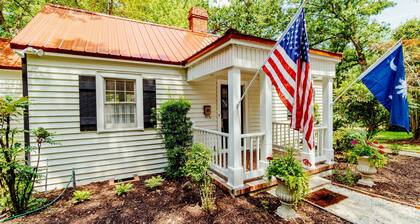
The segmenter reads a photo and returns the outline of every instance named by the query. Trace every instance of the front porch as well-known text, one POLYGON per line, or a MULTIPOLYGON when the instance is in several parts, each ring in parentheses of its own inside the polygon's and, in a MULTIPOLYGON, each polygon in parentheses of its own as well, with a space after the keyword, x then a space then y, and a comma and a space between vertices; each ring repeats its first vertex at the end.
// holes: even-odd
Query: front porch
POLYGON ((271 47, 254 44, 243 43, 243 41, 236 40, 213 50, 214 52, 190 65, 187 76, 190 83, 199 95, 201 91, 212 98, 206 102, 210 105, 197 105, 197 109, 204 106, 215 107, 216 114, 206 114, 207 121, 196 120, 193 127, 194 142, 202 143, 212 150, 213 154, 211 168, 214 174, 214 178, 226 188, 241 193, 270 186, 263 178, 268 164, 268 157, 280 154, 287 147, 292 147, 300 151, 299 158, 307 170, 312 173, 324 169, 332 163, 334 154, 332 147, 332 82, 335 71, 324 71, 328 68, 334 69, 336 61, 323 62, 324 58, 312 55, 314 76, 316 81, 315 101, 320 105, 320 120, 315 129, 315 148, 311 151, 302 145, 302 133, 290 129, 286 108, 280 101, 276 93, 272 88, 271 82, 266 75, 260 74, 251 86, 245 98, 239 103, 244 90, 249 85, 254 74, 260 66, 271 47))

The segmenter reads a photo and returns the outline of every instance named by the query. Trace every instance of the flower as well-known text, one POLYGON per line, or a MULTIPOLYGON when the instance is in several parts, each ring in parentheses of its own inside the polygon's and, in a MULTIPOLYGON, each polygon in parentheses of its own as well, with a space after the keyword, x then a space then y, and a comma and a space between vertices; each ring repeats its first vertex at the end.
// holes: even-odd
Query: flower
POLYGON ((382 150, 379 150, 380 155, 381 154, 385 154, 386 153, 382 150))
POLYGON ((374 141, 373 142, 373 143, 378 144, 378 141, 376 140, 374 141))
POLYGON ((350 143, 352 144, 350 145, 354 145, 358 144, 358 141, 354 139, 353 140, 352 139, 350 143))
POLYGON ((377 155, 373 155, 372 157, 373 159, 377 159, 378 158, 377 155))
POLYGON ((273 157, 272 156, 268 156, 266 159, 269 161, 273 160, 273 157))
POLYGON ((307 159, 303 159, 302 161, 305 166, 312 166, 311 162, 307 159))
POLYGON ((383 145, 379 145, 378 147, 379 149, 383 149, 385 147, 383 145))

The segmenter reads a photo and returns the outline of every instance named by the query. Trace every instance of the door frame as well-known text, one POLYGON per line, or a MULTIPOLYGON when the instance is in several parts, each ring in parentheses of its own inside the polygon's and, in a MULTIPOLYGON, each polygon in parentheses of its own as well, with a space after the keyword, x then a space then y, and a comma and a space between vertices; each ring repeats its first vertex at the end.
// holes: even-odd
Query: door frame
MULTIPOLYGON (((222 79, 218 79, 217 82, 217 92, 216 96, 217 104, 217 130, 221 132, 222 125, 221 116, 221 97, 220 93, 221 89, 221 85, 228 85, 228 80, 222 79)), ((243 125, 244 133, 241 134, 243 134, 248 132, 248 95, 246 95, 243 100, 242 102, 244 103, 243 106, 244 110, 243 113, 244 117, 240 119, 244 119, 243 121, 243 125)), ((248 85, 248 81, 241 81, 241 86, 244 86, 244 90, 246 89, 248 85)))

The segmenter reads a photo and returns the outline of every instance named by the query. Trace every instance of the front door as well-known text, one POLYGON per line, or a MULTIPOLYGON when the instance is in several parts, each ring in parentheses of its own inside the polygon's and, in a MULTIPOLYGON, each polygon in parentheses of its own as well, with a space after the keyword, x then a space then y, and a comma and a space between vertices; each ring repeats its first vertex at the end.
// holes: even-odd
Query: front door
MULTIPOLYGON (((220 131, 224 132, 225 133, 229 133, 229 115, 228 94, 228 85, 224 84, 221 84, 220 87, 220 95, 219 93, 220 99, 220 117, 221 121, 220 122, 221 126, 220 131)), ((245 133, 244 132, 244 104, 242 100, 241 107, 241 133, 245 133)), ((244 89, 244 85, 241 85, 241 94, 243 94, 244 89)))

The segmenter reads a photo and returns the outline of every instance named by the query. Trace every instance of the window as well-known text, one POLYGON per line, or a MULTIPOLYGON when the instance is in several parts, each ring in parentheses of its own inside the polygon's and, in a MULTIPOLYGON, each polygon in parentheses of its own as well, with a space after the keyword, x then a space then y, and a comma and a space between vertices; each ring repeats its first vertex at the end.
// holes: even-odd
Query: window
POLYGON ((143 114, 144 120, 144 128, 153 128, 156 124, 155 118, 154 120, 153 118, 153 111, 156 107, 156 84, 155 80, 149 79, 143 79, 143 106, 144 116, 143 114))
POLYGON ((106 129, 133 128, 137 127, 136 108, 136 84, 135 80, 115 79, 105 78, 105 104, 104 108, 105 126, 106 129))
POLYGON ((79 104, 80 126, 80 131, 93 131, 97 130, 96 106, 96 94, 95 77, 91 76, 79 76, 79 104))

